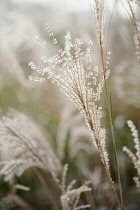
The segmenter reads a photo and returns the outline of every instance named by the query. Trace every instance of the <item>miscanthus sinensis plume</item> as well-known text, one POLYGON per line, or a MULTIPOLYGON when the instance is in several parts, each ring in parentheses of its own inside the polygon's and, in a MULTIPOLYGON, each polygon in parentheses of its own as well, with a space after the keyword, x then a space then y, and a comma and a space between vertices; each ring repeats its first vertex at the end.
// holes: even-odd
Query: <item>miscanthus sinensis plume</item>
MULTIPOLYGON (((93 140, 99 151, 104 165, 108 172, 110 177, 109 166, 109 162, 108 155, 106 150, 105 135, 105 129, 101 125, 102 111, 102 107, 98 105, 100 100, 103 86, 105 81, 108 78, 110 70, 106 69, 105 74, 97 67, 99 66, 94 66, 92 60, 92 52, 91 48, 93 43, 90 40, 87 47, 84 46, 83 40, 78 38, 73 41, 72 40, 70 32, 67 32, 64 38, 65 42, 64 49, 58 49, 58 51, 55 55, 48 59, 46 56, 41 57, 42 61, 46 64, 46 67, 42 69, 33 62, 29 62, 29 66, 34 70, 38 71, 42 75, 47 74, 47 78, 51 80, 53 83, 57 84, 62 91, 66 94, 79 110, 84 115, 86 123, 92 134, 93 140)), ((28 79, 38 81, 40 82, 45 81, 45 77, 37 79, 31 76, 28 79)), ((37 37, 33 38, 42 45, 46 47, 46 43, 39 41, 37 37)), ((49 24, 46 25, 47 29, 51 36, 53 37, 52 33, 50 29, 49 24)), ((54 37, 53 39, 54 45, 58 42, 54 37)), ((108 57, 110 56, 110 52, 108 52, 108 57)))
POLYGON ((138 19, 136 13, 137 10, 135 9, 139 9, 140 3, 140 1, 138 0, 123 0, 122 2, 129 16, 133 26, 133 30, 134 36, 133 34, 135 46, 136 52, 136 56, 138 60, 139 62, 140 60, 140 22, 136 19, 138 19))
POLYGON ((71 181, 70 184, 67 185, 66 183, 66 179, 68 170, 68 165, 67 163, 64 167, 62 177, 62 184, 61 182, 62 190, 62 194, 60 199, 61 201, 61 203, 63 210, 71 210, 71 209, 75 210, 82 209, 86 209, 90 208, 90 205, 86 205, 78 206, 79 201, 81 193, 89 191, 91 191, 91 189, 89 186, 88 188, 89 182, 86 182, 78 188, 75 189, 74 186, 76 182, 75 180, 71 181))
POLYGON ((136 168, 138 176, 133 178, 136 184, 136 186, 140 188, 140 141, 138 136, 138 132, 133 122, 129 120, 128 122, 127 120, 127 123, 131 131, 133 138, 135 146, 134 145, 135 151, 135 153, 134 153, 125 146, 124 148, 123 146, 123 151, 126 152, 129 157, 132 160, 132 164, 133 162, 135 168, 136 168))
MULTIPOLYGON (((88 46, 85 45, 82 39, 77 38, 73 40, 69 31, 64 37, 64 48, 59 49, 59 46, 57 52, 52 54, 54 55, 50 58, 45 57, 47 56, 42 56, 41 59, 44 63, 46 65, 45 68, 41 68, 33 61, 29 62, 29 66, 35 71, 36 71, 44 77, 37 77, 29 76, 29 80, 37 82, 45 82, 45 75, 62 90, 75 105, 84 116, 87 125, 91 132, 92 137, 96 146, 100 152, 100 156, 106 171, 108 178, 118 202, 121 209, 123 209, 120 202, 115 189, 114 183, 111 176, 109 164, 108 154, 106 150, 106 133, 104 127, 103 129, 101 124, 102 114, 102 108, 99 104, 103 87, 106 86, 106 81, 109 75, 110 71, 108 68, 109 61, 111 52, 108 49, 108 42, 109 34, 108 32, 106 48, 104 45, 104 37, 103 33, 105 18, 103 12, 104 8, 104 4, 103 0, 98 1, 94 0, 93 3, 93 16, 95 21, 96 29, 96 33, 99 46, 100 56, 100 62, 99 66, 95 65, 95 61, 93 61, 92 48, 93 43, 90 41, 88 42, 88 46)), ((48 22, 46 28, 50 37, 52 37, 53 44, 57 45, 58 42, 51 30, 48 22)), ((43 47, 47 47, 47 43, 44 41, 40 41, 36 35, 34 39, 37 43, 43 47)), ((107 97, 108 101, 108 109, 110 109, 109 99, 107 97)), ((108 96, 107 88, 105 88, 107 96, 108 96)), ((53 48, 50 49, 51 53, 53 48)))
MULTIPOLYGON (((86 205, 78 206, 78 201, 79 203, 81 193, 92 190, 88 186, 88 182, 87 182, 78 188, 75 189, 74 186, 75 181, 73 181, 66 187, 66 178, 68 166, 66 164, 62 174, 62 170, 61 164, 58 158, 55 154, 49 143, 46 139, 43 130, 34 122, 27 116, 23 114, 17 112, 12 110, 5 116, 0 119, 0 149, 1 153, 0 170, 0 175, 4 175, 4 180, 8 182, 15 176, 20 177, 27 169, 36 167, 40 168, 49 174, 58 186, 62 193, 61 196, 61 203, 64 210, 68 210, 72 209, 74 210, 78 209, 82 209, 90 207, 90 205, 86 205), (58 177, 62 177, 62 184, 58 178, 58 177)), ((29 188, 21 185, 15 185, 14 187, 17 189, 21 189, 27 191, 29 190, 29 188)))
POLYGON ((21 176, 25 170, 31 167, 38 167, 46 171, 57 181, 57 177, 61 170, 61 165, 59 160, 53 151, 50 145, 42 131, 42 129, 26 115, 19 113, 13 110, 11 110, 5 117, 0 118, 0 148, 2 161, 1 159, 0 164, 0 175, 4 175, 6 181, 10 180, 13 176, 21 176))

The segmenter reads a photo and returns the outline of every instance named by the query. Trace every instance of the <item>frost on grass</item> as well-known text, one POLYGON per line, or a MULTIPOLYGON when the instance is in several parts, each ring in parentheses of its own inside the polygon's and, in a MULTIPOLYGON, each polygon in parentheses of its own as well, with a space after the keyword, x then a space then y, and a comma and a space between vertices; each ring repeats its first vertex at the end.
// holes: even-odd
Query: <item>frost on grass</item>
POLYGON ((14 176, 21 176, 25 170, 31 167, 38 167, 50 173, 55 179, 61 169, 61 166, 58 159, 54 153, 50 145, 42 131, 40 127, 36 124, 28 117, 20 113, 14 111, 10 111, 9 116, 2 117, 0 121, 0 144, 2 153, 2 159, 0 163, 0 174, 5 176, 5 182, 14 176))
POLYGON ((134 145, 135 151, 135 153, 134 153, 126 147, 123 148, 123 151, 126 152, 130 159, 131 159, 134 166, 137 171, 138 176, 133 178, 136 184, 136 186, 140 188, 140 141, 138 136, 138 132, 135 126, 132 121, 128 120, 130 121, 127 121, 127 122, 132 134, 135 146, 134 145))

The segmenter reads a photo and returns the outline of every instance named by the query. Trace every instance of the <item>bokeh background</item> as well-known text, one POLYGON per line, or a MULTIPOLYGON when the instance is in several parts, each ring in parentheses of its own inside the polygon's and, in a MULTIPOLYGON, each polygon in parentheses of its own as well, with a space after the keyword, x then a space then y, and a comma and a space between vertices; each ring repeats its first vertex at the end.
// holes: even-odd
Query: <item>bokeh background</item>
MULTIPOLYGON (((82 38, 86 44, 91 40, 93 41, 93 62, 97 65, 100 59, 97 46, 95 26, 92 15, 90 5, 88 0, 9 0, 1 0, 0 3, 0 116, 6 115, 10 108, 11 108, 28 116, 43 129, 46 134, 46 140, 50 143, 52 148, 62 164, 68 163, 69 167, 68 180, 77 179, 77 185, 83 183, 84 180, 91 180, 91 184, 93 189, 91 194, 82 195, 81 203, 91 203, 91 209, 116 209, 114 206, 114 199, 97 151, 93 144, 88 130, 81 115, 67 98, 59 90, 59 88, 47 81, 44 83, 32 83, 28 78, 33 72, 28 66, 29 61, 36 61, 39 65, 41 56, 45 55, 49 57, 51 54, 51 50, 55 50, 55 47, 45 28, 45 23, 49 22, 53 32, 58 40, 58 47, 63 47, 64 43, 64 36, 68 30, 71 32, 73 39, 77 38, 82 38), (40 46, 32 40, 32 36, 37 36, 42 40, 47 40, 47 45, 46 49, 40 46)), ((135 52, 135 47, 133 37, 133 27, 125 8, 119 0, 115 8, 112 20, 111 30, 109 44, 110 51, 112 52, 109 66, 111 71, 110 77, 108 81, 108 87, 111 95, 113 119, 122 182, 123 192, 126 208, 132 210, 136 210, 140 209, 139 191, 132 179, 136 172, 130 160, 122 150, 123 146, 126 145, 133 150, 134 146, 130 130, 127 126, 126 121, 131 119, 134 123, 139 131, 140 129, 140 84, 139 80, 140 76, 140 67, 135 52)), ((46 181, 47 196, 42 187, 29 169, 19 178, 15 178, 14 182, 29 186, 31 189, 28 193, 18 189, 17 193, 23 200, 31 205, 32 209, 42 210, 47 209, 61 209, 59 198, 59 193, 55 186, 52 186, 52 181, 41 171, 46 181), (47 195, 51 194, 51 198, 47 195)), ((106 98, 103 92, 101 103, 103 110, 103 125, 106 129, 107 133, 107 146, 109 153, 111 169, 114 180, 116 180, 115 164, 109 122, 107 112, 106 98)), ((0 176, 0 209, 27 209, 19 203, 11 201, 8 196, 12 185, 4 181, 3 176, 0 176)), ((105 28, 105 32, 107 31, 112 10, 114 5, 114 1, 106 1, 105 8, 106 19, 105 28)), ((1 153, 1 161, 5 158, 12 158, 4 149, 1 153)), ((137 19, 139 20, 139 8, 136 8, 137 19)))

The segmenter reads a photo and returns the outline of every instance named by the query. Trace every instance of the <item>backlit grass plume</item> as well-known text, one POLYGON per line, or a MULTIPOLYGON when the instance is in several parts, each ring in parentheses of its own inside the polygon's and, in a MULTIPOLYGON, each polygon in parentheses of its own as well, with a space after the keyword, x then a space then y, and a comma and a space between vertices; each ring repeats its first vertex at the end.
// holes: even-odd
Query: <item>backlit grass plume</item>
MULTIPOLYGON (((64 37, 65 41, 64 49, 58 49, 58 51, 55 55, 48 59, 46 56, 40 57, 46 65, 46 67, 42 69, 33 62, 28 63, 30 67, 38 72, 43 76, 47 73, 47 78, 51 80, 53 84, 54 83, 58 85, 60 89, 64 92, 75 105, 84 116, 87 125, 91 132, 94 142, 100 153, 101 159, 103 163, 109 180, 117 198, 118 202, 119 202, 112 179, 110 171, 108 155, 106 149, 106 134, 105 130, 101 125, 102 112, 102 108, 99 104, 103 87, 106 79, 108 78, 110 72, 107 68, 108 62, 107 62, 104 70, 100 70, 97 66, 93 66, 91 49, 92 43, 90 40, 87 48, 86 49, 82 39, 75 39, 73 42, 72 40, 70 32, 67 32, 66 36, 64 37)), ((39 78, 30 76, 29 79, 41 82, 45 81, 45 77, 43 78, 39 78)), ((107 54, 107 59, 109 59, 111 53, 109 51, 107 54)), ((53 36, 49 29, 49 24, 47 24, 48 32, 51 33, 50 35, 53 36)), ((55 38, 52 39, 55 45, 57 42, 55 38)), ((40 43, 41 43, 35 36, 35 40, 40 43)))
POLYGON ((132 134, 135 146, 134 147, 136 152, 134 153, 125 146, 124 148, 123 146, 123 151, 126 152, 130 159, 131 159, 134 166, 137 171, 138 176, 133 178, 135 182, 137 187, 140 188, 140 141, 138 136, 138 132, 133 122, 129 120, 128 122, 127 120, 127 122, 132 134))
MULTIPOLYGON (((101 119, 102 115, 101 110, 102 108, 98 105, 101 97, 102 90, 105 80, 109 75, 109 70, 107 70, 105 76, 99 77, 99 73, 98 66, 92 66, 91 42, 89 45, 84 51, 83 39, 75 39, 74 43, 71 40, 71 35, 68 31, 65 37, 65 45, 64 50, 59 49, 57 54, 52 57, 48 59, 45 57, 41 58, 47 65, 46 69, 40 70, 41 75, 47 73, 48 79, 57 84, 60 88, 71 100, 85 117, 86 123, 92 133, 93 138, 96 145, 100 152, 102 160, 106 168, 109 170, 108 156, 106 151, 105 144, 105 130, 101 126, 101 119)), ((28 63, 32 69, 33 62, 28 63)))
POLYGON ((26 169, 33 167, 38 167, 42 169, 51 175, 57 183, 57 176, 61 170, 61 165, 58 158, 54 153, 50 145, 46 140, 39 126, 35 123, 28 117, 23 114, 13 111, 12 111, 6 116, 1 118, 0 123, 0 141, 2 161, 0 161, 0 174, 5 176, 5 181, 9 180, 16 175, 17 176, 21 176, 26 169), (4 156, 6 152, 7 156, 4 156))
MULTIPOLYGON (((70 32, 67 32, 64 38, 64 49, 58 49, 51 58, 47 58, 46 56, 42 56, 41 59, 47 67, 41 68, 34 63, 33 61, 29 62, 29 66, 34 70, 43 75, 47 74, 47 78, 57 85, 69 98, 75 105, 84 116, 87 125, 91 132, 92 137, 95 144, 99 151, 101 159, 105 168, 108 178, 113 190, 119 205, 122 210, 123 202, 119 199, 115 189, 114 183, 111 176, 108 155, 106 148, 106 132, 104 128, 103 129, 101 124, 102 114, 102 107, 99 105, 102 91, 104 84, 108 101, 108 106, 110 117, 111 118, 111 114, 107 88, 106 81, 109 75, 110 71, 108 68, 109 61, 111 52, 108 49, 108 45, 109 31, 107 38, 107 47, 104 46, 104 37, 103 32, 105 19, 103 11, 104 9, 104 2, 101 0, 99 1, 95 0, 93 7, 93 16, 95 20, 96 26, 96 30, 97 40, 99 44, 100 58, 100 66, 94 65, 95 61, 94 63, 92 52, 92 43, 91 39, 88 43, 88 46, 85 45, 82 39, 77 38, 73 41, 70 32)), ((53 43, 56 45, 58 42, 51 30, 48 22, 46 28, 50 37, 52 37, 53 43)), ((45 82, 45 77, 40 78, 31 76, 28 78, 33 81, 45 82)), ((47 48, 47 43, 44 41, 39 41, 38 37, 34 36, 34 40, 42 46, 47 48)), ((110 118, 112 132, 113 134, 113 129, 112 120, 110 118)), ((119 175, 118 162, 117 164, 117 172, 119 175)), ((119 186, 120 184, 120 176, 119 178, 119 186)), ((116 155, 115 158, 117 160, 116 155)), ((116 146, 115 149, 116 152, 116 146)))

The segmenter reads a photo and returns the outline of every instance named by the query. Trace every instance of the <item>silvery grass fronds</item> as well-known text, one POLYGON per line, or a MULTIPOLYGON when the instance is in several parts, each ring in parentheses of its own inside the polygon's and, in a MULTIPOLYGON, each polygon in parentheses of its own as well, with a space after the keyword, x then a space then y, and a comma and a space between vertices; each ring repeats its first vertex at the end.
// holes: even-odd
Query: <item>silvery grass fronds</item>
POLYGON ((85 182, 83 185, 78 188, 76 188, 75 190, 74 185, 76 182, 74 179, 68 186, 66 183, 66 178, 68 169, 68 165, 67 163, 64 167, 62 177, 62 194, 60 200, 61 198, 61 203, 63 210, 72 210, 85 209, 90 207, 90 205, 86 205, 78 206, 79 201, 81 193, 88 191, 91 191, 91 188, 88 187, 89 182, 85 182))
POLYGON ((21 176, 25 170, 31 167, 37 167, 41 168, 51 175, 56 182, 57 180, 57 176, 61 170, 61 166, 59 161, 48 142, 46 140, 44 135, 41 130, 39 126, 33 122, 30 118, 20 113, 16 112, 10 112, 9 116, 2 117, 0 121, 0 142, 1 150, 8 155, 2 155, 0 163, 0 174, 5 176, 5 181, 11 179, 14 175, 21 176))
POLYGON ((140 188, 140 141, 138 136, 138 132, 133 122, 129 120, 128 122, 127 120, 127 123, 131 131, 133 138, 135 146, 134 147, 136 152, 135 154, 130 150, 126 147, 123 147, 123 151, 126 152, 129 157, 132 161, 132 164, 133 162, 135 168, 136 168, 138 176, 133 178, 135 182, 137 187, 140 188))
MULTIPOLYGON (((105 130, 101 125, 102 112, 102 108, 99 104, 103 87, 109 75, 108 65, 111 52, 106 52, 105 58, 103 54, 102 32, 101 28, 99 36, 100 40, 99 41, 101 50, 102 64, 101 70, 98 66, 93 65, 92 56, 92 51, 91 49, 92 45, 92 41, 89 41, 88 46, 89 47, 85 47, 83 40, 78 38, 73 41, 72 40, 70 32, 67 32, 65 36, 64 49, 58 49, 57 53, 50 58, 45 57, 47 56, 42 56, 41 59, 47 67, 41 68, 33 61, 29 62, 29 66, 35 71, 44 76, 46 73, 48 78, 54 83, 58 85, 60 89, 64 92, 80 111, 84 116, 87 125, 91 132, 92 137, 96 146, 100 152, 100 156, 106 171, 108 178, 113 190, 117 200, 118 204, 121 206, 118 196, 117 196, 113 180, 112 179, 110 171, 108 155, 106 149, 106 134, 105 130)), ((54 35, 51 31, 49 24, 47 22, 46 27, 50 36, 51 36, 54 44, 57 44, 57 40, 54 35)), ((45 82, 45 77, 35 77, 29 76, 29 80, 37 82, 45 82)), ((38 37, 34 37, 35 41, 44 47, 46 47, 47 43, 38 40, 38 37)), ((96 19, 101 19, 101 17, 96 19)))
POLYGON ((123 201, 123 197, 121 183, 120 173, 118 160, 117 149, 116 145, 115 138, 113 123, 111 107, 111 102, 110 102, 108 89, 106 81, 106 74, 109 70, 108 71, 108 66, 111 52, 108 51, 109 46, 109 42, 111 25, 112 20, 114 11, 116 5, 116 1, 114 1, 114 4, 112 12, 110 17, 109 26, 107 31, 107 35, 104 30, 105 17, 104 13, 104 9, 105 3, 104 5, 104 0, 93 0, 93 12, 96 26, 97 36, 99 44, 100 56, 100 61, 104 78, 105 82, 104 81, 105 85, 105 91, 107 102, 107 108, 110 124, 111 131, 113 144, 115 161, 117 175, 119 187, 119 189, 120 199, 118 196, 116 192, 116 190, 112 181, 112 180, 109 169, 105 166, 106 171, 113 190, 121 210, 122 209, 123 210, 124 208, 123 201), (106 34, 106 43, 105 44, 104 34, 106 34))
MULTIPOLYGON (((99 104, 103 87, 105 83, 106 96, 107 95, 109 114, 112 134, 113 132, 113 124, 111 116, 110 103, 108 96, 106 81, 109 75, 110 71, 108 68, 109 61, 111 52, 108 51, 108 39, 106 49, 104 48, 103 31, 105 18, 103 12, 104 8, 104 4, 103 0, 98 1, 94 0, 94 17, 96 22, 97 34, 98 39, 101 58, 100 67, 93 65, 92 56, 92 41, 89 41, 88 46, 84 46, 83 40, 78 38, 74 40, 72 40, 70 32, 67 32, 64 38, 65 40, 63 49, 59 49, 55 54, 50 50, 53 55, 50 59, 45 56, 42 56, 41 59, 47 67, 41 68, 33 61, 29 62, 29 66, 34 70, 43 75, 47 74, 47 78, 51 80, 53 84, 54 83, 58 85, 60 89, 64 92, 80 111, 84 115, 86 123, 91 132, 94 142, 100 153, 100 156, 106 171, 108 178, 113 190, 120 208, 123 209, 123 204, 121 204, 115 189, 114 183, 112 179, 110 171, 108 155, 106 149, 106 144, 105 129, 101 125, 102 112, 102 108, 99 104)), ((58 42, 51 30, 48 22, 46 28, 50 37, 52 37, 53 43, 56 45, 58 42)), ((32 75, 28 77, 32 81, 45 82, 45 77, 35 77, 35 79, 32 75)), ((37 36, 33 38, 37 43, 43 47, 47 47, 47 43, 44 41, 40 41, 37 36)), ((117 156, 116 152, 115 141, 113 137, 113 144, 115 148, 115 159, 117 162, 117 156)), ((119 174, 118 162, 117 165, 117 173, 119 174)), ((119 180, 119 187, 120 185, 120 178, 118 174, 119 180)), ((107 40, 109 37, 109 32, 108 34, 107 40)))
POLYGON ((105 19, 104 12, 103 14, 104 8, 104 1, 102 0, 94 0, 89 2, 91 2, 91 9, 93 6, 93 17, 95 20, 97 33, 98 43, 99 41, 102 46, 103 46, 103 38, 104 38, 103 34, 105 19))
MULTIPOLYGON (((84 45, 82 39, 75 39, 73 43, 71 40, 71 35, 68 31, 65 38, 65 45, 64 49, 59 49, 57 54, 50 58, 43 57, 42 60, 46 63, 47 67, 39 71, 39 73, 43 74, 47 73, 48 79, 57 84, 60 88, 70 99, 76 106, 84 116, 86 123, 90 130, 95 144, 100 152, 101 158, 105 167, 108 172, 109 177, 110 176, 109 167, 109 162, 108 155, 106 150, 105 141, 105 129, 101 127, 102 108, 98 105, 100 100, 103 86, 105 81, 109 75, 109 70, 106 70, 105 74, 99 79, 99 71, 98 66, 93 66, 92 64, 91 41, 88 46, 84 51, 84 45)), ((29 64, 34 70, 36 65, 31 62, 29 64)), ((39 69, 37 66, 37 71, 39 69)))
POLYGON ((128 5, 128 9, 127 11, 133 25, 134 31, 134 39, 136 51, 136 55, 138 60, 140 60, 140 23, 138 22, 136 17, 135 6, 139 7, 140 5, 140 1, 138 0, 134 1, 136 0, 124 0, 126 1, 128 5))

